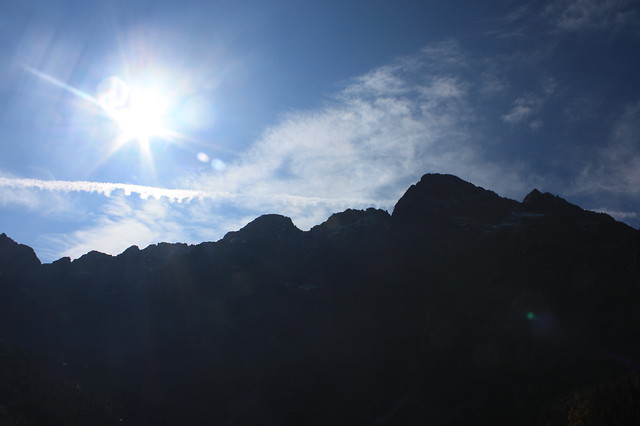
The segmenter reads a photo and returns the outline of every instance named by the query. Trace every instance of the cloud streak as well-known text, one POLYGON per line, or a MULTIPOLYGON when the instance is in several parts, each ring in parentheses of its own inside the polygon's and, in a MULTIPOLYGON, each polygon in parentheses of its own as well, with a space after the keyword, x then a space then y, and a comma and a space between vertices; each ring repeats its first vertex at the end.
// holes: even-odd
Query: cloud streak
MULTIPOLYGON (((211 200, 236 204, 246 204, 249 200, 256 201, 261 198, 261 194, 253 192, 242 194, 234 194, 224 191, 211 191, 184 189, 172 189, 132 184, 82 181, 44 180, 37 179, 15 178, 0 177, 0 188, 20 190, 34 189, 59 192, 80 192, 95 193, 110 197, 115 193, 120 193, 125 196, 137 194, 141 200, 153 199, 157 200, 165 199, 172 203, 190 202, 194 200, 211 200)), ((325 197, 318 197, 298 195, 269 193, 262 196, 273 202, 310 205, 324 204, 339 205, 347 205, 351 203, 369 203, 378 204, 379 200, 366 199, 355 197, 347 198, 325 197)))
POLYGON ((213 198, 232 198, 230 194, 222 192, 208 192, 184 189, 170 189, 148 186, 120 183, 114 183, 82 181, 45 180, 33 179, 0 177, 0 187, 19 189, 37 189, 50 191, 67 192, 82 192, 97 193, 106 196, 110 196, 117 191, 121 191, 125 195, 138 194, 141 199, 145 199, 152 198, 156 199, 165 198, 172 202, 188 202, 194 199, 213 198))
POLYGON ((554 24, 555 24, 556 30, 566 32, 575 32, 589 30, 617 30, 632 26, 637 27, 639 22, 638 18, 637 3, 635 0, 562 0, 550 3, 545 10, 546 14, 551 17, 554 24))

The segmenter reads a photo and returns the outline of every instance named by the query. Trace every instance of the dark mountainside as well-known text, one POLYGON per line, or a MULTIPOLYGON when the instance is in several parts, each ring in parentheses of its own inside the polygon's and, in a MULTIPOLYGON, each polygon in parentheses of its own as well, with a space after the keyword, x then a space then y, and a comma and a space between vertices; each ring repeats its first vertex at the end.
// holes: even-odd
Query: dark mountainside
POLYGON ((134 246, 115 257, 93 251, 72 262, 67 258, 42 266, 32 250, 0 234, 0 340, 0 388, 0 425, 466 425, 640 425, 640 232, 602 214, 586 211, 558 197, 533 190, 520 204, 449 175, 426 175, 399 200, 392 215, 374 209, 339 212, 306 233, 296 228, 288 217, 265 215, 219 241, 196 245, 160 244, 141 250, 134 246))

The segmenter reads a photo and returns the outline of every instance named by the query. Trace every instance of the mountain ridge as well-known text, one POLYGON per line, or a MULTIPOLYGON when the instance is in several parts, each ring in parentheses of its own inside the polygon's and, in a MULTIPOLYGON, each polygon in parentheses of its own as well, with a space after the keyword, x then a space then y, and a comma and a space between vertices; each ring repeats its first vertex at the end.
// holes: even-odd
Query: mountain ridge
MULTIPOLYGON (((484 212, 488 221, 506 218, 515 209, 519 215, 530 215, 563 212, 574 215, 586 212, 592 216, 630 227, 605 213, 589 211, 581 208, 556 195, 534 189, 524 197, 522 202, 499 196, 494 192, 474 185, 450 174, 429 173, 422 176, 419 182, 412 185, 398 201, 390 214, 383 210, 371 208, 361 210, 351 209, 332 214, 325 222, 314 226, 308 231, 302 231, 293 224, 291 218, 277 214, 262 214, 237 231, 229 231, 219 241, 229 241, 244 233, 259 229, 272 227, 274 231, 288 229, 304 233, 317 232, 324 226, 328 228, 334 227, 346 217, 375 211, 384 212, 396 222, 405 220, 404 216, 411 215, 405 206, 407 198, 415 198, 416 193, 426 197, 420 200, 413 199, 411 209, 418 210, 431 206, 451 214, 450 206, 445 206, 446 198, 459 201, 458 208, 464 208, 463 203, 477 201, 485 196, 502 204, 495 212, 484 212)), ((179 247, 184 252, 185 248, 197 246, 199 244, 171 243, 160 242, 141 249, 135 245, 116 255, 110 255, 93 250, 71 261, 74 263, 82 258, 104 255, 112 257, 122 256, 127 252, 131 255, 135 252, 143 252, 148 249, 152 251, 171 251, 171 247, 179 247)), ((18 257, 32 257, 27 251, 35 253, 32 248, 14 241, 4 233, 0 235, 0 250, 9 250, 9 246, 20 247, 22 254, 18 257)), ((65 262, 64 257, 50 263, 65 262)), ((463 211, 465 217, 472 216, 469 211, 463 211)), ((34 261, 25 259, 32 267, 34 261)), ((0 259, 7 257, 0 251, 0 259)))
MULTIPOLYGON (((19 252, 31 265, 0 276, 0 339, 71 365, 87 365, 83 380, 102 391, 95 404, 110 400, 117 413, 105 411, 103 424, 111 424, 114 413, 126 424, 146 425, 255 424, 441 424, 533 424, 566 425, 569 413, 589 413, 569 396, 575 393, 603 413, 624 398, 636 401, 634 372, 640 358, 636 312, 640 299, 640 232, 603 214, 586 211, 558 197, 534 190, 521 202, 507 199, 451 175, 425 175, 402 196, 391 214, 381 210, 345 210, 305 232, 295 227, 290 218, 279 215, 264 215, 217 241, 193 245, 161 243, 142 249, 132 246, 116 257, 93 251, 73 261, 67 258, 36 266, 29 251, 3 235, 0 242, 15 252, 3 252, 12 260, 19 252), (615 390, 604 398, 593 396, 591 389, 606 389, 611 379, 615 390)), ((42 383, 67 379, 63 373, 38 370, 42 383)), ((64 404, 79 404, 81 395, 73 395, 64 404)), ((628 409, 623 416, 632 424, 637 418, 628 409)), ((21 418, 18 405, 9 418, 21 418)), ((53 389, 68 389, 64 383, 53 389)))

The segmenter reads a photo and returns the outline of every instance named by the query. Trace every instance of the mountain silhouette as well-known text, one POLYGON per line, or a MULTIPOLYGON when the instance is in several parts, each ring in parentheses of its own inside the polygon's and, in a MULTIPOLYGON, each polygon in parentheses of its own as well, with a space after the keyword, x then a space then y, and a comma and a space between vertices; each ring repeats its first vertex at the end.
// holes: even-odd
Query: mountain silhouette
POLYGON ((473 424, 561 425, 640 424, 640 338, 640 316, 640 232, 604 214, 587 211, 556 196, 534 190, 519 203, 450 175, 428 174, 408 189, 390 214, 379 209, 345 210, 308 231, 300 231, 287 216, 264 215, 218 241, 194 245, 161 243, 143 249, 133 246, 116 257, 93 251, 73 261, 68 258, 42 265, 31 249, 0 234, 0 337, 11 356, 0 360, 0 422, 6 424, 257 425, 450 425, 473 424), (18 363, 22 369, 6 367, 18 363))

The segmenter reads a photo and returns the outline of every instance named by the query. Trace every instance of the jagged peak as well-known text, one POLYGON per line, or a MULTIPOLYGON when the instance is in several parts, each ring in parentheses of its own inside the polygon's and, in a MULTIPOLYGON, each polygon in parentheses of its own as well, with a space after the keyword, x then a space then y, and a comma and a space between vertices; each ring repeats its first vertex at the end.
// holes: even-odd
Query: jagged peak
POLYGON ((223 241, 231 241, 239 238, 243 239, 262 238, 268 238, 277 235, 281 236, 286 235, 292 235, 304 232, 295 226, 291 218, 277 214, 266 214, 260 216, 249 223, 239 230, 229 232, 224 236, 223 241))
POLYGON ((136 245, 132 245, 125 250, 116 257, 120 258, 125 257, 129 257, 137 255, 140 253, 140 248, 136 245))
POLYGON ((469 182, 465 181, 456 175, 444 173, 427 173, 421 176, 420 182, 425 181, 435 181, 444 182, 459 183, 471 185, 469 182))
POLYGON ((250 231, 256 229, 261 229, 265 228, 280 231, 300 231, 294 224, 291 218, 277 214, 266 214, 258 217, 237 232, 250 231))
POLYGON ((436 216, 443 218, 456 216, 470 218, 474 221, 493 221, 508 215, 518 202, 501 197, 494 192, 472 184, 456 176, 445 174, 425 174, 419 181, 408 189, 395 206, 392 216, 396 224, 419 222, 423 221, 428 217, 432 218, 436 216))
POLYGON ((492 191, 482 188, 453 175, 447 174, 426 174, 421 177, 420 181, 410 187, 399 201, 399 205, 403 199, 410 198, 418 198, 423 201, 436 202, 451 199, 462 199, 471 196, 481 196, 495 198, 500 198, 497 194, 492 191))
POLYGON ((325 222, 312 228, 313 231, 319 231, 323 230, 334 231, 343 227, 351 225, 358 222, 367 221, 376 223, 391 218, 388 212, 381 209, 369 208, 365 210, 349 209, 342 212, 332 214, 325 222))
POLYGON ((3 233, 0 236, 0 269, 4 271, 13 271, 22 270, 41 265, 41 262, 31 247, 18 243, 12 239, 7 234, 3 233))
POLYGON ((1 233, 0 236, 0 243, 5 242, 10 244, 14 244, 17 245, 19 244, 12 239, 5 233, 1 233))
POLYGON ((134 252, 132 247, 127 250, 130 250, 132 255, 134 254, 143 258, 148 262, 155 260, 158 260, 162 262, 166 262, 176 256, 182 255, 187 253, 191 250, 191 246, 185 243, 173 243, 162 242, 150 245, 144 249, 134 252))
POLYGON ((422 189, 424 191, 428 190, 433 196, 443 196, 450 197, 462 193, 474 192, 480 190, 493 193, 492 192, 484 189, 462 179, 454 175, 448 174, 438 174, 432 173, 423 175, 420 180, 415 186, 422 189))
POLYGON ((74 260, 72 263, 78 265, 78 264, 83 265, 92 264, 98 262, 102 260, 114 258, 110 255, 96 250, 93 250, 89 252, 74 260))
POLYGON ((522 202, 524 203, 528 203, 532 201, 540 198, 544 196, 543 195, 537 188, 534 188, 530 193, 525 196, 522 202))
POLYGON ((522 203, 527 209, 542 212, 552 212, 562 210, 571 210, 576 212, 585 211, 578 206, 573 204, 558 196, 547 192, 543 193, 537 189, 533 189, 530 193, 525 196, 522 203))

